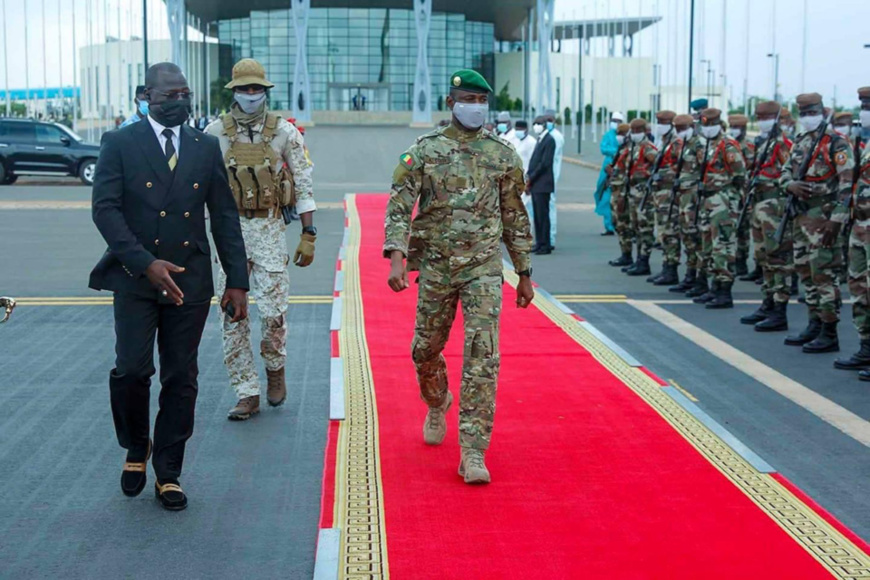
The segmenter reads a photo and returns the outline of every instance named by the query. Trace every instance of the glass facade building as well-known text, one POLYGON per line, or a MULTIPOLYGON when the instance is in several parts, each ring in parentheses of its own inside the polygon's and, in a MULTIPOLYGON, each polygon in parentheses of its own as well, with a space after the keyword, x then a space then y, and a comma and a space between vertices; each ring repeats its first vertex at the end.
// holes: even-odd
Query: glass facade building
MULTIPOLYGON (((410 111, 417 56, 417 41, 414 14, 408 9, 342 8, 312 8, 309 14, 307 46, 309 76, 314 110, 410 111)), ((265 66, 269 80, 277 86, 271 91, 271 106, 276 109, 291 109, 290 99, 296 55, 296 36, 290 9, 251 12, 249 17, 218 21, 218 42, 231 47, 220 64, 220 76, 230 77, 233 63, 242 58, 254 58, 265 66)), ((434 110, 446 109, 449 75, 459 68, 473 68, 481 72, 491 83, 494 79, 495 32, 493 23, 468 21, 463 14, 433 12, 428 41, 428 54, 434 110)))

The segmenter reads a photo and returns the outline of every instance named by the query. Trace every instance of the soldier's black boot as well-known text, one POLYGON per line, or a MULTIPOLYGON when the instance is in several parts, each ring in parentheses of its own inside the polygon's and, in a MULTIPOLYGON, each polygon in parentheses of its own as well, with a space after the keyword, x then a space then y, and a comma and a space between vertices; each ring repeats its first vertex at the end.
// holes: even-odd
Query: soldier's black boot
POLYGON ((717 280, 713 280, 707 292, 701 295, 694 298, 693 301, 696 304, 705 304, 711 301, 715 298, 721 287, 721 283, 717 280))
POLYGON ((773 297, 769 295, 764 298, 764 299, 760 307, 754 312, 748 315, 741 317, 740 320, 741 324, 753 325, 766 319, 770 314, 773 309, 774 305, 773 297))
POLYGON ((768 332, 788 330, 787 311, 788 303, 774 303, 773 309, 768 315, 766 319, 757 323, 754 328, 759 332, 768 332))
POLYGON ((723 282, 718 285, 718 288, 712 300, 708 301, 705 305, 705 309, 722 309, 733 308, 734 305, 731 291, 733 282, 723 282))
POLYGON ((663 264, 662 269, 662 270, 655 274, 649 276, 646 280, 647 283, 655 283, 655 281, 662 277, 665 271, 666 265, 663 264))
POLYGON ((866 369, 870 368, 870 340, 861 340, 858 352, 852 355, 847 359, 837 358, 833 364, 835 368, 845 370, 853 370, 866 369))
POLYGON ((633 267, 627 270, 626 274, 630 276, 636 276, 649 275, 651 271, 649 264, 649 256, 639 256, 633 267))
POLYGON ((622 253, 620 257, 616 259, 608 261, 609 266, 619 267, 628 266, 632 264, 632 253, 622 253))
POLYGON ((747 258, 741 257, 736 260, 735 267, 735 276, 741 276, 741 280, 743 279, 742 276, 746 276, 748 273, 747 258))
MULTIPOLYGON (((754 282, 762 278, 762 269, 757 265, 751 273, 747 273, 745 269, 743 275, 738 272, 739 280, 744 281, 754 282)), ((745 267, 745 261, 744 264, 745 267)))
POLYGON ((831 322, 822 322, 819 335, 812 341, 802 346, 803 353, 815 353, 838 352, 839 348, 837 329, 838 321, 831 322))
POLYGON ((670 286, 679 283, 678 265, 674 264, 665 265, 661 276, 652 283, 656 286, 670 286))
POLYGON ((669 288, 669 292, 680 293, 684 293, 693 288, 696 279, 697 273, 697 269, 688 269, 685 278, 678 284, 669 288))
POLYGON ((794 346, 801 346, 815 340, 818 336, 821 330, 822 324, 820 319, 811 317, 806 328, 799 335, 789 335, 784 339, 784 344, 794 346))
POLYGON ((686 297, 693 298, 706 294, 709 290, 707 278, 705 273, 696 274, 696 278, 693 286, 685 293, 686 297))
POLYGON ((859 380, 867 382, 870 382, 870 370, 863 370, 859 371, 858 376, 859 380))

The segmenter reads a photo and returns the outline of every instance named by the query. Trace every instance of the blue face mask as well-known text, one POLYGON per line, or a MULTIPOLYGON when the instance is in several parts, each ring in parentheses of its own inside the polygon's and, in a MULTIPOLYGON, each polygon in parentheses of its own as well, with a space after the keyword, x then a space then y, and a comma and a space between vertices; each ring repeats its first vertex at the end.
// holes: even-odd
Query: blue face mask
POLYGON ((523 130, 515 130, 515 134, 518 139, 522 140, 527 136, 527 132, 523 130))
POLYGON ((497 131, 500 133, 506 133, 508 129, 507 124, 508 123, 498 123, 497 126, 497 131))
POLYGON ((148 115, 149 109, 149 103, 143 100, 138 102, 138 110, 139 114, 143 117, 148 115))
POLYGON ((548 131, 552 131, 554 128, 554 123, 548 121, 546 124, 546 128, 548 131))

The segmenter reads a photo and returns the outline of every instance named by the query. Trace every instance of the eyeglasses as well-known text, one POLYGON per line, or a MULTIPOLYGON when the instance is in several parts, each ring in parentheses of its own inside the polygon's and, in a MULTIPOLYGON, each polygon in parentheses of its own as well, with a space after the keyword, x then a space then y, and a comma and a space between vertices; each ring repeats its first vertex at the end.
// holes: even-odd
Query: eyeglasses
POLYGON ((163 96, 168 100, 180 100, 189 99, 193 97, 194 93, 191 91, 180 91, 168 92, 154 91, 152 88, 152 92, 163 96))

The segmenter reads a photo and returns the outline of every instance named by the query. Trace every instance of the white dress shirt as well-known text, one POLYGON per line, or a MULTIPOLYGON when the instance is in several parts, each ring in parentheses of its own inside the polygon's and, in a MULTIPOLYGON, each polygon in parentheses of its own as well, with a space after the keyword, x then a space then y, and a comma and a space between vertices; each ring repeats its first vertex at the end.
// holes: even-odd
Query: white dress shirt
MULTIPOLYGON (((166 143, 166 138, 163 134, 163 131, 168 128, 155 121, 150 115, 147 118, 155 133, 159 142, 161 151, 165 153, 166 143)), ((176 159, 180 158, 180 134, 181 126, 171 127, 173 134, 172 142, 176 153, 176 159)))

